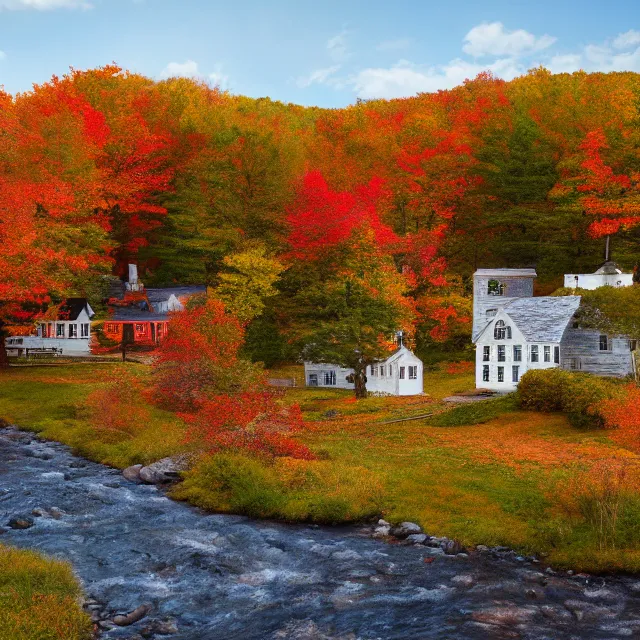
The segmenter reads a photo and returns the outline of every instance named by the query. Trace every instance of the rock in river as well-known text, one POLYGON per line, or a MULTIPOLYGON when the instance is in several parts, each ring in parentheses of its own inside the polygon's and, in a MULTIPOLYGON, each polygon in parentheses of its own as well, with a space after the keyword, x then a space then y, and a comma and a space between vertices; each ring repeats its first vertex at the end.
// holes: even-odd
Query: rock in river
POLYGON ((140 469, 139 474, 139 478, 144 482, 148 484, 158 484, 174 482, 180 478, 180 472, 186 470, 190 464, 187 456, 181 456, 177 456, 165 458, 160 460, 140 469))
POLYGON ((27 529, 34 526, 34 518, 27 516, 17 516, 9 520, 7 524, 13 529, 27 529))

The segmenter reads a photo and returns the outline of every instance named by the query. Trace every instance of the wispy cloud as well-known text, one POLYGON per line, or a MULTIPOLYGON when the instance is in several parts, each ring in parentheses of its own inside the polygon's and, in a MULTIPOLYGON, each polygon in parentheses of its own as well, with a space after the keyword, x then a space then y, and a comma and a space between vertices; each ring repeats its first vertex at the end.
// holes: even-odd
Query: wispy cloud
POLYGON ((229 76, 223 73, 223 64, 219 63, 215 65, 213 72, 209 73, 209 78, 215 85, 224 90, 228 87, 229 76))
POLYGON ((491 23, 483 23, 472 28, 467 34, 464 39, 463 51, 473 57, 494 56, 508 56, 517 57, 548 48, 556 42, 556 38, 545 34, 538 37, 523 29, 508 31, 500 21, 491 23))
POLYGON ((620 34, 614 39, 612 44, 614 48, 622 50, 631 48, 640 45, 640 32, 632 29, 624 33, 620 34))
POLYGON ((85 0, 0 0, 0 10, 25 10, 29 9, 43 11, 58 9, 89 9, 94 6, 85 0))
POLYGON ((329 67, 315 70, 308 75, 299 77, 296 81, 296 83, 299 87, 304 88, 308 87, 314 84, 327 84, 330 79, 341 69, 341 65, 334 65, 329 67))
POLYGON ((349 56, 347 41, 348 32, 344 30, 339 33, 328 40, 326 48, 331 59, 336 62, 344 62, 349 56))
POLYGON ((161 71, 160 76, 162 78, 177 77, 199 77, 200 73, 196 62, 192 60, 188 60, 183 63, 175 62, 171 62, 161 71))

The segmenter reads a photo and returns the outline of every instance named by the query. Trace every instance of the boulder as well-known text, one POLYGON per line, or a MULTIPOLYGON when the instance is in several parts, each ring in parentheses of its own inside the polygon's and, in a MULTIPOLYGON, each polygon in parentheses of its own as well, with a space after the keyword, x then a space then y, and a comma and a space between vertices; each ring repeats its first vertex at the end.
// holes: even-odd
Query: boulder
POLYGON ((152 609, 151 605, 147 604, 143 604, 127 614, 113 616, 112 622, 116 625, 121 626, 128 626, 137 622, 146 616, 152 609))
POLYGON ((140 472, 143 467, 144 466, 140 464, 136 464, 128 467, 123 470, 122 474, 127 481, 134 482, 140 482, 140 472))
POLYGON ((392 528, 390 532, 392 536, 403 539, 407 537, 412 534, 418 534, 422 533, 422 529, 418 524, 411 522, 403 522, 398 525, 392 528))
POLYGON ((427 539, 427 535, 425 534, 419 533, 421 534, 409 534, 405 540, 407 543, 418 544, 424 544, 424 543, 427 539))
POLYGON ((179 480, 181 472, 189 468, 189 456, 183 455, 165 458, 160 460, 140 469, 139 474, 139 479, 148 484, 157 484, 173 482, 179 480))
POLYGON ((34 525, 34 519, 28 516, 19 516, 10 519, 7 524, 10 528, 15 529, 28 529, 34 525))
POLYGON ((383 538, 389 536, 390 534, 391 527, 387 525, 388 526, 378 526, 374 529, 373 534, 372 534, 374 538, 383 538))
POLYGON ((165 620, 161 621, 153 621, 143 628, 140 633, 143 638, 153 638, 154 636, 171 635, 178 633, 178 628, 176 624, 173 620, 165 620))
POLYGON ((49 515, 53 518, 57 520, 61 519, 63 515, 63 511, 56 507, 50 507, 48 511, 49 515))
POLYGON ((465 551, 464 547, 456 540, 448 540, 445 542, 443 542, 441 546, 447 555, 456 555, 465 551))

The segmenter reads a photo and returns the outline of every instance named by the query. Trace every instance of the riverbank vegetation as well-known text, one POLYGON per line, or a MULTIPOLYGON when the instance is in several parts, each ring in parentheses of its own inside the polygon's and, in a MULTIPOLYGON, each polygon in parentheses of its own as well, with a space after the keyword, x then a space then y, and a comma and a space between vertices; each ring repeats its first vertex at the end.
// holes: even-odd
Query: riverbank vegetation
POLYGON ((78 602, 81 592, 78 582, 70 566, 66 563, 46 558, 36 552, 16 549, 0 545, 0 640, 89 640, 92 636, 92 626, 89 618, 81 609, 78 602))
MULTIPOLYGON (((622 413, 630 423, 630 411, 618 412, 619 426, 605 429, 587 425, 573 426, 563 412, 521 410, 514 396, 451 407, 443 398, 470 389, 475 381, 470 365, 435 364, 425 374, 425 396, 355 399, 349 391, 296 387, 276 399, 283 408, 298 404, 306 426, 289 437, 313 454, 311 459, 267 455, 240 449, 203 454, 189 434, 189 425, 174 413, 154 406, 144 393, 130 393, 120 418, 123 429, 104 428, 86 402, 88 397, 134 378, 143 388, 151 386, 151 369, 143 365, 115 363, 14 367, 4 373, 0 399, 0 417, 65 443, 86 457, 122 468, 135 463, 147 463, 175 453, 191 452, 200 456, 181 484, 173 488, 174 496, 215 511, 297 521, 340 523, 382 516, 391 521, 412 520, 420 523, 429 533, 456 538, 465 544, 496 544, 544 554, 553 565, 591 571, 640 570, 640 505, 636 471, 640 455, 631 423, 622 431, 622 413), (427 414, 432 416, 415 420, 404 420, 427 414)), ((272 371, 273 376, 301 376, 301 366, 272 371)))

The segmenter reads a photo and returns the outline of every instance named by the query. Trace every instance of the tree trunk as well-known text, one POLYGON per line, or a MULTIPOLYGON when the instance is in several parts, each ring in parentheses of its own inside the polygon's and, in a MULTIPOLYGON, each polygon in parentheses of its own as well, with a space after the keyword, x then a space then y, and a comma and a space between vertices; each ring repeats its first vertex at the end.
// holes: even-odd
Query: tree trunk
POLYGON ((354 369, 354 375, 355 397, 358 399, 362 399, 367 398, 368 394, 366 387, 366 367, 361 367, 354 369))
POLYGON ((3 329, 3 324, 4 323, 0 322, 0 369, 8 368, 9 364, 8 356, 6 351, 5 340, 5 333, 3 329))

